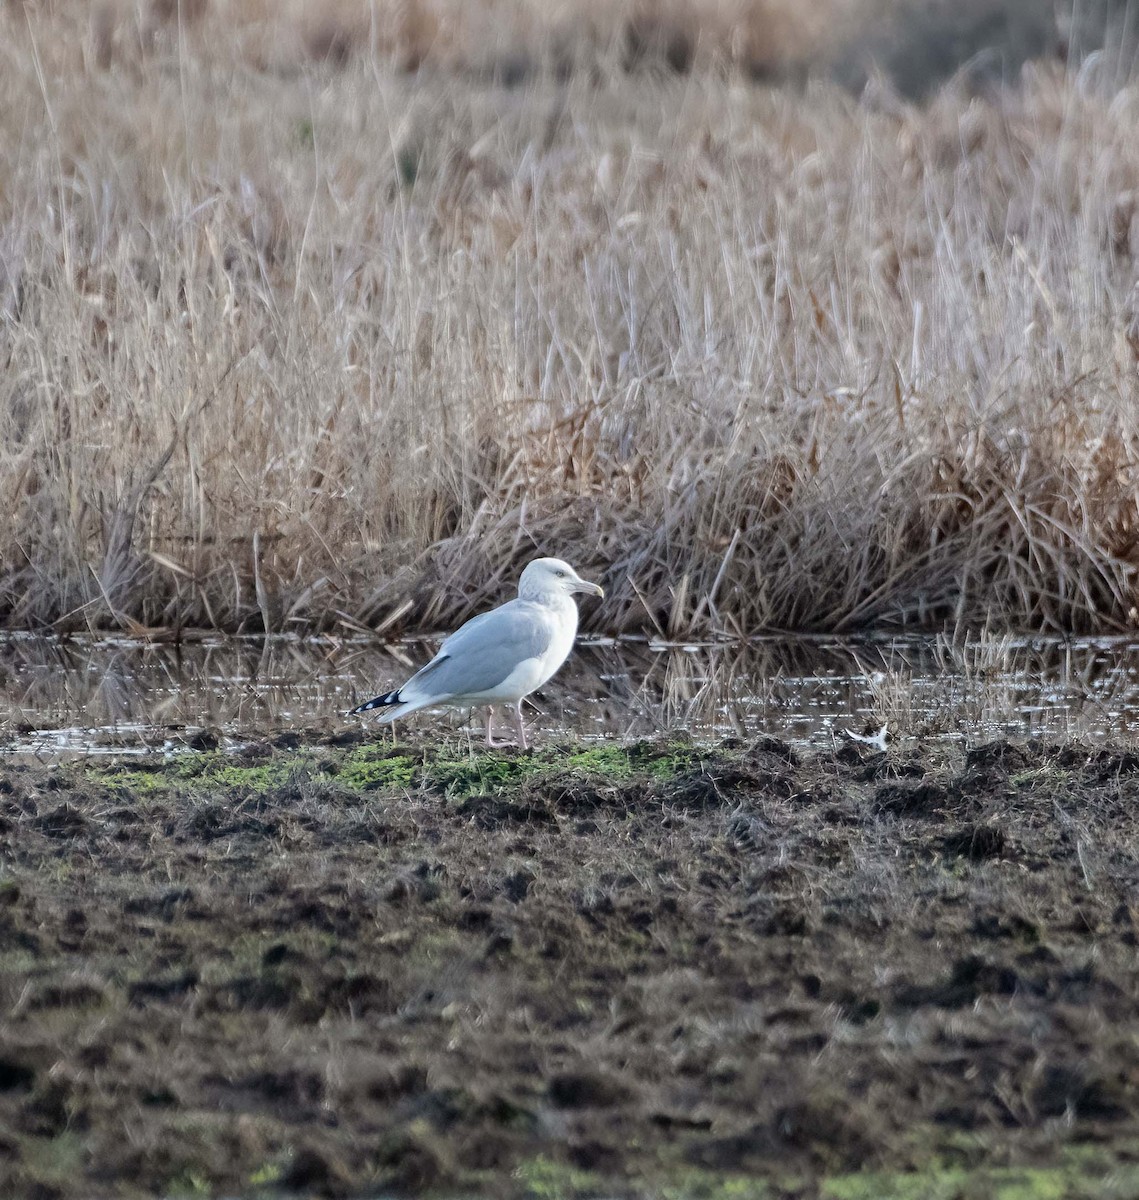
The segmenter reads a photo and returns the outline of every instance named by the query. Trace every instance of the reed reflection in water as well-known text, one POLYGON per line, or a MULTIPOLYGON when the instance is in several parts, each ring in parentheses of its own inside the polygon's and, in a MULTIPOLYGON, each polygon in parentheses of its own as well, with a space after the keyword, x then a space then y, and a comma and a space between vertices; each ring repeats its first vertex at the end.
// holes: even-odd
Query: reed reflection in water
MULTIPOLYGON (((865 733, 886 724, 899 736, 958 738, 974 742, 995 736, 1106 736, 1118 741, 1134 738, 1139 697, 1139 644, 1115 639, 885 638, 851 640, 800 637, 759 639, 746 644, 678 646, 636 641, 582 642, 563 671, 537 696, 528 720, 541 737, 590 736, 634 738, 686 732, 699 739, 770 734, 798 743, 825 743, 847 731, 865 733)), ((435 643, 425 640, 388 643, 326 639, 203 639, 174 646, 121 639, 59 639, 16 636, 0 640, 0 748, 72 751, 153 749, 180 729, 213 728, 235 741, 285 727, 332 729, 346 724, 345 710, 377 690, 394 685, 431 656, 435 643)), ((417 719, 416 728, 455 730, 464 723, 462 713, 417 719)))

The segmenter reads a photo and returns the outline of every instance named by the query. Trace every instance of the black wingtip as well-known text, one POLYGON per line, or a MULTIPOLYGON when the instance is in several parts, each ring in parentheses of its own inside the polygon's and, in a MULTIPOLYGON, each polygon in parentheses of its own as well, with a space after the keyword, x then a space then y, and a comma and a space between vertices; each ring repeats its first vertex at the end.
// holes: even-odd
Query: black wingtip
POLYGON ((402 703, 398 689, 374 698, 350 710, 348 715, 355 715, 381 708, 396 705, 402 703))

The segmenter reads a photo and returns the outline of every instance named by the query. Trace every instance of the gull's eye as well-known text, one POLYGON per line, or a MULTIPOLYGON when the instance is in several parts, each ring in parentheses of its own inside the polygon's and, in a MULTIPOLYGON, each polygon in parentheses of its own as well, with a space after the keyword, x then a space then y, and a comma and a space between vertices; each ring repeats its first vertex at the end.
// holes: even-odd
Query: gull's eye
POLYGON ((557 577, 561 578, 565 577, 566 573, 562 570, 557 570, 555 573, 557 577))

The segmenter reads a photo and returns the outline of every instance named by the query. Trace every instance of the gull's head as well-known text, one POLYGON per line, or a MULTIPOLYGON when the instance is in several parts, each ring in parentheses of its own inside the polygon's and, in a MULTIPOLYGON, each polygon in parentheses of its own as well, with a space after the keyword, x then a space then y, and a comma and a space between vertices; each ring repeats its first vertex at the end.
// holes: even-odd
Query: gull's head
POLYGON ((599 585, 581 578, 569 564, 557 558, 540 558, 529 563, 522 573, 519 583, 519 597, 526 599, 539 599, 555 596, 582 593, 603 597, 604 593, 599 585))

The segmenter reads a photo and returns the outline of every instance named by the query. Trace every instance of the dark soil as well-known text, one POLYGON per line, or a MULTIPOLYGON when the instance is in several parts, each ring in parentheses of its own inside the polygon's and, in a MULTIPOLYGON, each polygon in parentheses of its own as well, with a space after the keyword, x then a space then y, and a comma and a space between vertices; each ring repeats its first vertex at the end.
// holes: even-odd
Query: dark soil
POLYGON ((1040 1195, 1137 1195, 1095 1190, 1139 1177, 1139 757, 1088 747, 996 744, 965 752, 865 754, 852 748, 804 761, 776 740, 704 750, 684 745, 594 746, 472 756, 458 747, 382 746, 305 739, 289 750, 265 741, 234 760, 214 753, 83 766, 8 765, 0 776, 0 1195, 38 1197, 301 1194, 887 1196, 903 1177, 937 1179, 937 1196, 980 1195, 977 1171, 1020 1171, 1040 1195))

